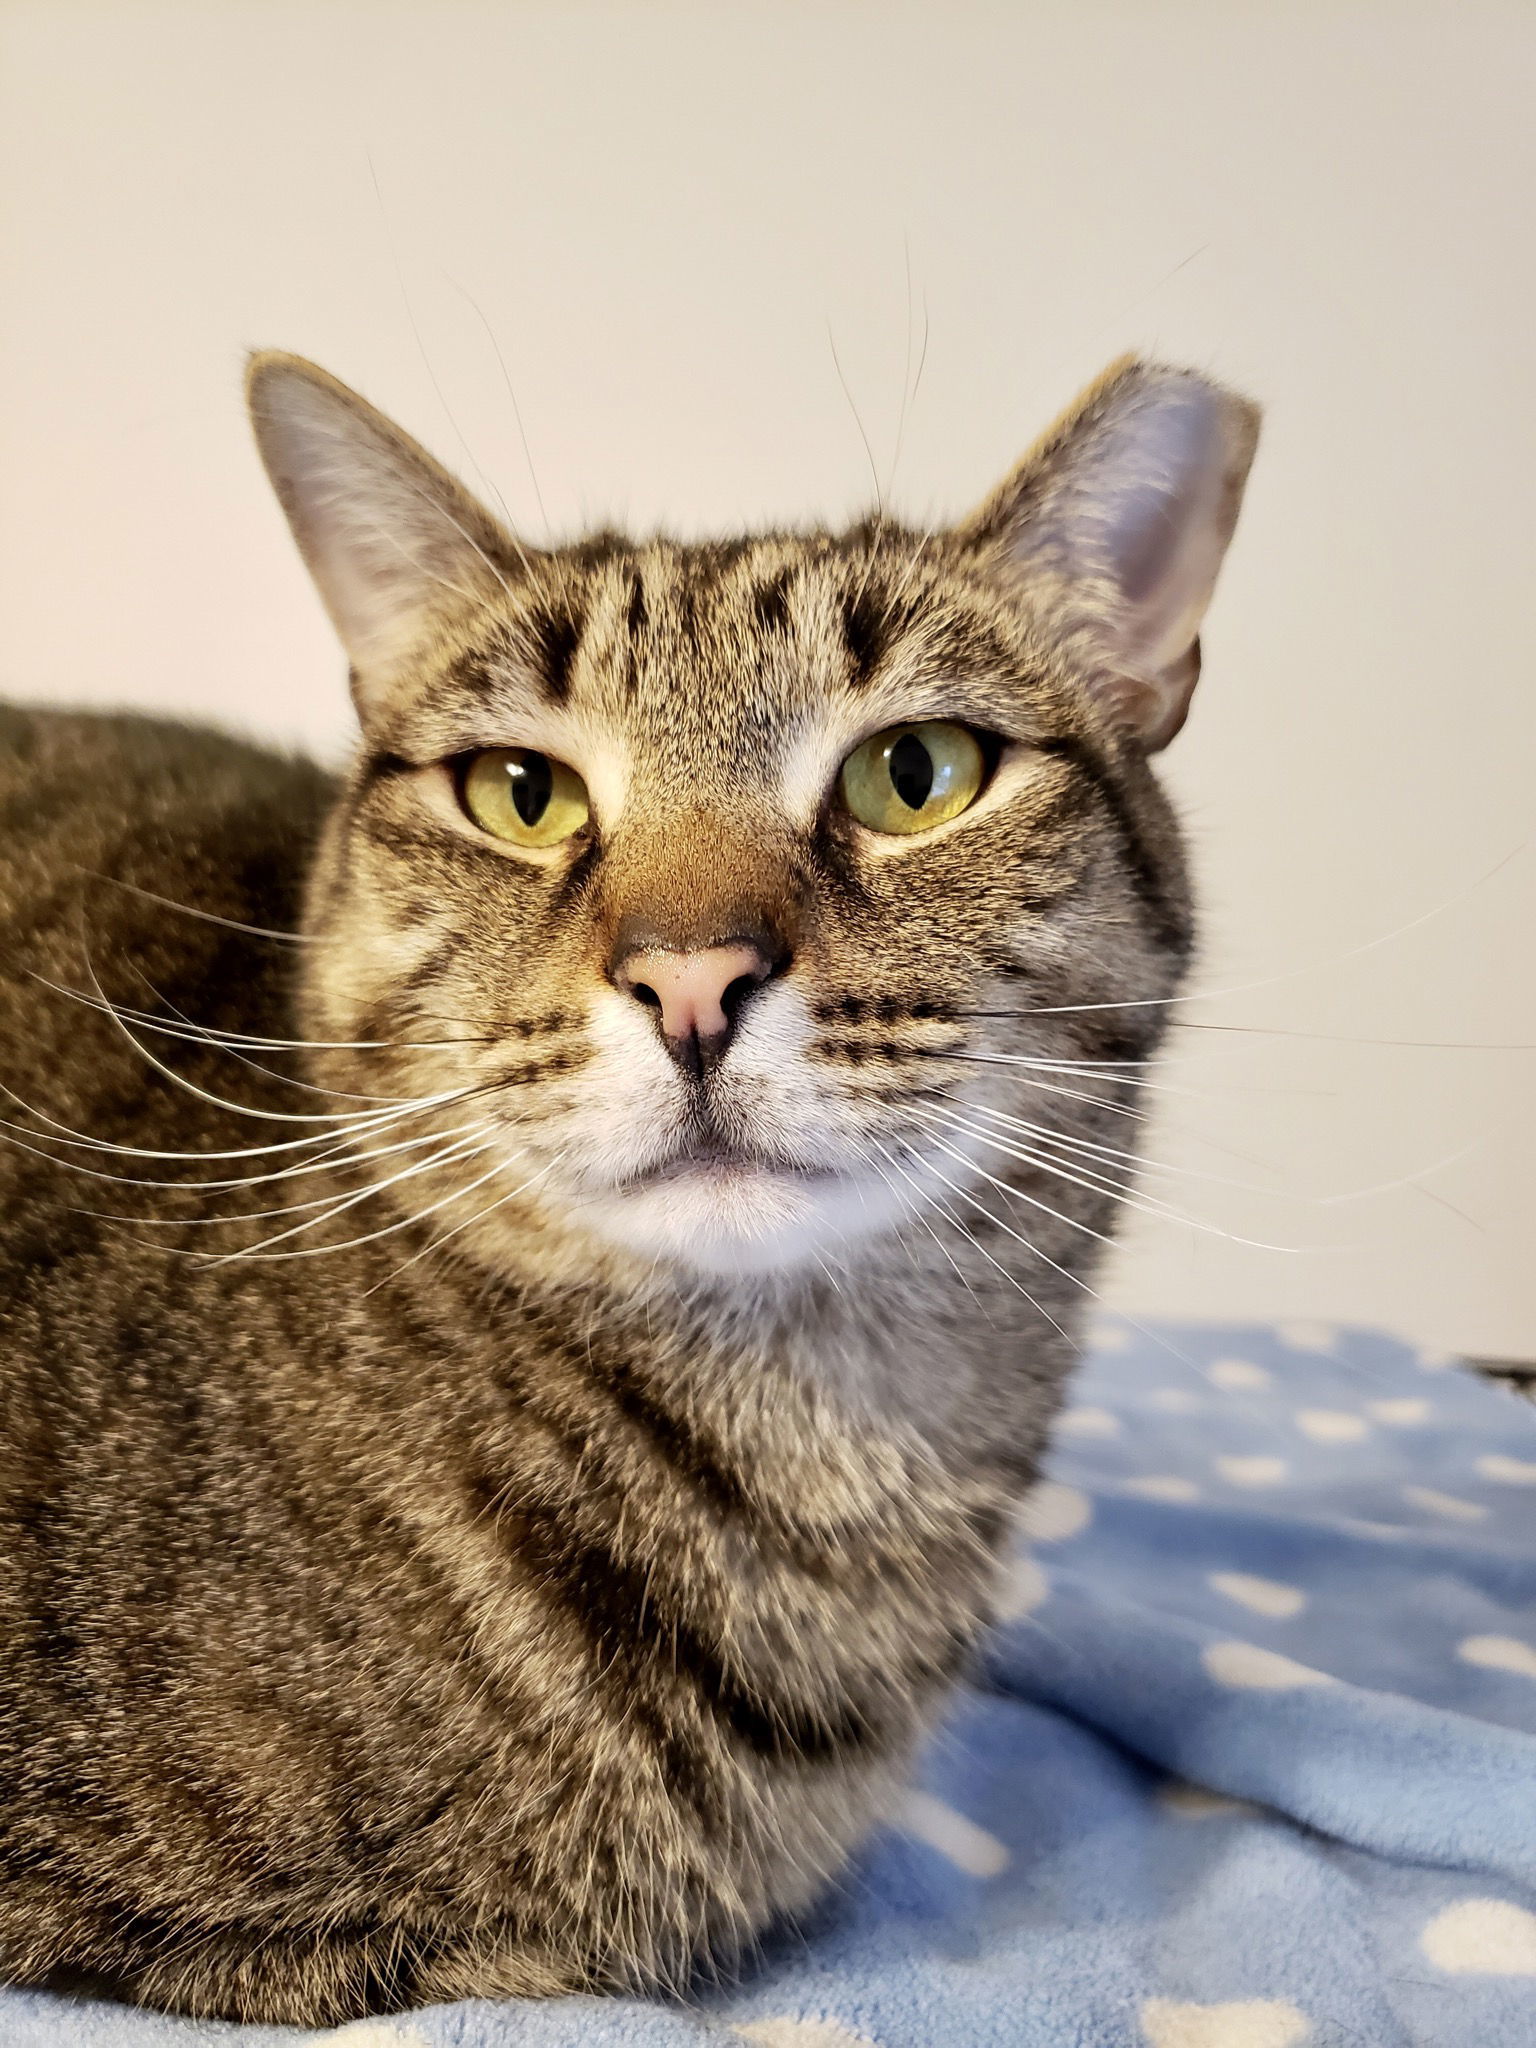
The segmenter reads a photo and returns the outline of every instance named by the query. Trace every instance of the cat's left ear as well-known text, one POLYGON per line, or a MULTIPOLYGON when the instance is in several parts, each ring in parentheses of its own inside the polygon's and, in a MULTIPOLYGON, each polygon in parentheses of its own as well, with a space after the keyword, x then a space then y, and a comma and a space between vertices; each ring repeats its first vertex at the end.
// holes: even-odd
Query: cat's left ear
POLYGON ((1259 412, 1255 404, 1194 372, 1124 358, 1084 393, 954 536, 1002 580, 1040 602, 1063 626, 1088 629, 1097 644, 1094 687, 1118 718, 1149 751, 1166 745, 1183 723, 1200 668, 1199 628, 1235 523, 1258 432, 1259 412))

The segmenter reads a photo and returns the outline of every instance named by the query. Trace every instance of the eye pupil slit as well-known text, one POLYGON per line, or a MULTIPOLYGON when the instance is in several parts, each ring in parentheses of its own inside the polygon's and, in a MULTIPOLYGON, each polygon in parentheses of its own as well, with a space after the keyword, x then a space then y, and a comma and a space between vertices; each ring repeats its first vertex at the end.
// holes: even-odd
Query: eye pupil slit
POLYGON ((531 828, 536 826, 548 808, 553 788, 552 768, 548 758, 536 752, 520 751, 506 762, 513 804, 524 825, 531 828))
POLYGON ((898 796, 913 811, 920 811, 928 800, 933 786, 935 771, 933 759, 927 747, 915 733, 907 732, 892 747, 889 757, 889 771, 891 782, 898 796))

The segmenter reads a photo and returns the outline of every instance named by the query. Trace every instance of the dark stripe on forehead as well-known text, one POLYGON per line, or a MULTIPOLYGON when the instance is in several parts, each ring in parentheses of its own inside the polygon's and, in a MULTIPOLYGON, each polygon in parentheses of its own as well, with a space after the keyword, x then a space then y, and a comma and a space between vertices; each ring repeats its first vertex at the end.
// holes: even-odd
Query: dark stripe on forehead
POLYGON ((876 596, 865 588, 848 599, 844 607, 843 630, 850 666, 849 683, 855 688, 862 688, 872 680, 887 649, 889 637, 888 621, 876 596))
POLYGON ((637 636, 647 627, 648 613, 642 577, 637 570, 633 575, 627 613, 627 628, 630 636, 637 636))
POLYGON ((789 589, 791 572, 786 568, 753 590, 751 602, 754 614, 760 627, 766 632, 785 633, 790 628, 789 589))
POLYGON ((489 651, 484 649, 465 652, 456 657, 448 668, 446 678, 450 685, 473 697, 485 698, 494 694, 498 686, 498 677, 492 666, 489 651))
POLYGON ((698 593, 693 582, 684 577, 675 582, 672 592, 672 607, 677 630, 684 639, 696 645, 698 640, 698 593))
POLYGON ((539 667, 541 680, 547 695, 555 704, 563 704, 569 696, 572 672, 585 621, 562 606, 533 616, 527 621, 530 643, 539 667))

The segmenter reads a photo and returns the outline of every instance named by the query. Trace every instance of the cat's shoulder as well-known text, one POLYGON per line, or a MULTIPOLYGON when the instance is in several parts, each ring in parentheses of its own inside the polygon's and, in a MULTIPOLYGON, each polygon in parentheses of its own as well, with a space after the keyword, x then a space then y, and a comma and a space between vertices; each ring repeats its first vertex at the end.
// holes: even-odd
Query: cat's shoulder
POLYGON ((155 792, 221 806, 247 799, 267 804, 285 799, 310 813, 324 803, 331 780, 315 763, 207 726, 134 712, 95 712, 0 703, 0 789, 12 800, 76 790, 83 804, 112 806, 114 785, 138 801, 155 792))
MULTIPOLYGON (((291 927, 297 918, 304 871, 334 790, 333 779, 312 761, 261 746, 213 728, 132 713, 97 713, 0 704, 0 927, 37 933, 43 925, 77 923, 79 902, 114 881, 219 916, 291 927)), ((111 922, 130 922, 128 899, 117 895, 111 922)))

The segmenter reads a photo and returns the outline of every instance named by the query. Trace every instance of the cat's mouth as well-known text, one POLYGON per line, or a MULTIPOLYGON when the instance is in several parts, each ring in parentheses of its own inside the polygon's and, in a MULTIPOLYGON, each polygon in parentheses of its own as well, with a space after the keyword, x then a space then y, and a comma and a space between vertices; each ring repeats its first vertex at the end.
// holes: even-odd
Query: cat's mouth
POLYGON ((861 1172, 856 1157, 845 1166, 834 1157, 759 1139, 755 1132, 723 1130, 713 1123, 681 1129, 642 1165, 626 1166, 578 1198, 579 1219, 600 1235, 649 1259, 666 1258, 699 1272, 729 1277, 798 1266, 833 1248, 891 1226, 906 1207, 901 1191, 892 1185, 893 1176, 861 1172))
POLYGON ((701 1186, 726 1186, 765 1176, 812 1185, 830 1185, 844 1177, 823 1162, 812 1162, 744 1146, 713 1132, 693 1137, 666 1158, 620 1180, 615 1191, 621 1193, 641 1193, 685 1182, 701 1186))

